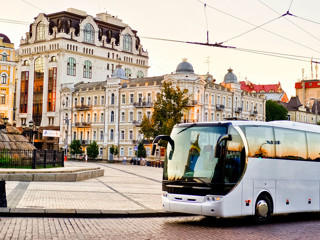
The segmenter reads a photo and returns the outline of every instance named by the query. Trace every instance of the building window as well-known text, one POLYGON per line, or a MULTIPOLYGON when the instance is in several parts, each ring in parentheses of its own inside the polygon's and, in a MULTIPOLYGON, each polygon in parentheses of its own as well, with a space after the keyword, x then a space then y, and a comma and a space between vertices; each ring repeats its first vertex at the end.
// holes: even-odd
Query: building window
POLYGON ((129 139, 132 140, 133 140, 133 131, 131 129, 129 132, 129 139))
POLYGON ((130 112, 129 115, 129 121, 132 122, 133 120, 133 112, 130 112))
POLYGON ((121 112, 121 122, 125 122, 125 112, 121 112))
POLYGON ((101 96, 100 101, 101 106, 102 105, 105 104, 105 100, 104 96, 101 96))
POLYGON ((87 100, 87 105, 90 106, 91 106, 91 97, 88 97, 87 100))
POLYGON ((94 105, 98 105, 98 97, 96 96, 94 96, 94 105))
POLYGON ((124 156, 124 148, 122 146, 120 149, 120 156, 124 156))
POLYGON ((92 77, 92 63, 88 60, 87 59, 84 63, 83 73, 83 77, 86 78, 91 79, 92 77))
POLYGON ((131 77, 131 70, 128 68, 126 68, 125 71, 126 77, 129 78, 131 77))
POLYGON ((2 61, 7 61, 7 55, 4 51, 2 54, 2 61))
POLYGON ((124 130, 121 130, 121 136, 120 134, 121 140, 123 140, 125 139, 125 134, 124 130))
POLYGON ((151 119, 151 113, 152 112, 148 111, 146 116, 147 116, 148 119, 151 119))
POLYGON ((214 121, 215 119, 214 112, 212 112, 211 115, 211 121, 214 121))
POLYGON ((48 96, 47 111, 55 111, 56 99, 56 91, 57 73, 57 68, 55 67, 49 69, 48 86, 48 96))
POLYGON ((215 96, 216 95, 212 94, 211 99, 211 105, 214 106, 215 104, 215 96))
POLYGON ((138 102, 141 103, 142 103, 143 97, 143 96, 140 92, 138 95, 138 102))
POLYGON ((114 140, 114 130, 112 128, 110 131, 110 140, 114 140))
POLYGON ((132 38, 129 34, 125 34, 123 40, 123 50, 125 51, 132 52, 132 38))
POLYGON ((93 131, 93 140, 96 140, 97 138, 97 132, 95 131, 93 131))
POLYGON ((138 112, 138 119, 136 120, 141 121, 142 119, 142 112, 138 112))
POLYGON ((76 132, 73 132, 73 140, 76 140, 76 136, 77 136, 76 132))
POLYGON ((3 94, 1 94, 0 98, 0 102, 1 104, 5 104, 6 102, 6 96, 3 94))
POLYGON ((122 94, 121 99, 121 103, 124 104, 125 104, 125 100, 126 96, 125 94, 122 94))
POLYGON ((36 29, 36 39, 37 41, 41 40, 45 40, 45 27, 44 23, 40 22, 39 22, 36 29))
POLYGON ((101 113, 100 116, 100 122, 104 122, 104 113, 101 113))
POLYGON ((133 154, 133 152, 131 146, 128 150, 128 156, 132 156, 133 154))
POLYGON ((42 57, 40 57, 35 60, 34 67, 34 82, 32 110, 33 121, 35 126, 39 126, 41 122, 42 116, 43 100, 43 96, 44 76, 44 61, 42 57))
POLYGON ((101 146, 99 149, 99 155, 102 156, 103 154, 103 148, 101 146))
POLYGON ((111 110, 110 118, 110 122, 114 122, 115 116, 113 115, 115 115, 113 110, 112 112, 111 110))
POLYGON ((1 76, 1 84, 7 84, 7 74, 3 73, 1 76))
POLYGON ((29 72, 27 71, 22 71, 21 74, 20 99, 20 113, 27 113, 28 95, 28 88, 29 76, 29 72))
POLYGON ((97 123, 97 113, 94 113, 94 123, 97 123))
POLYGON ((140 69, 137 73, 137 78, 143 78, 144 76, 144 74, 140 69))
POLYGON ((54 117, 48 117, 49 126, 50 125, 54 125, 54 117))
POLYGON ((132 104, 134 101, 134 94, 132 92, 130 95, 130 103, 132 104))
POLYGON ((76 76, 76 61, 73 57, 69 57, 67 61, 67 75, 74 76, 76 76))
POLYGON ((94 29, 92 25, 88 23, 88 24, 85 25, 84 30, 84 42, 90 43, 94 43, 94 29))
POLYGON ((100 131, 100 140, 103 140, 104 138, 104 132, 102 131, 100 131))
POLYGON ((115 104, 115 94, 113 92, 111 95, 111 104, 115 104))
POLYGON ((147 102, 150 103, 151 103, 151 93, 148 93, 147 96, 147 102))

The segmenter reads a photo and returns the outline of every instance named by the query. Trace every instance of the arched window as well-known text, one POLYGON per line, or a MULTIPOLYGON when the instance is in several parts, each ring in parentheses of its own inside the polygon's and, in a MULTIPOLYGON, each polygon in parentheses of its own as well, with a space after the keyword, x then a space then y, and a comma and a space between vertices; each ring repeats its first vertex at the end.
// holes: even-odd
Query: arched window
POLYGON ((41 22, 39 22, 36 29, 36 39, 37 41, 41 40, 45 40, 45 24, 41 22))
POLYGON ((125 69, 126 77, 129 78, 131 77, 131 70, 128 68, 125 69))
POLYGON ((74 76, 76 76, 76 61, 73 57, 69 57, 67 61, 67 75, 74 76))
POLYGON ((114 130, 112 128, 110 131, 110 140, 114 140, 114 130))
POLYGON ((143 72, 140 70, 137 72, 137 78, 143 78, 144 76, 143 72))
POLYGON ((92 25, 88 23, 88 24, 85 25, 84 30, 84 42, 90 43, 94 43, 94 29, 92 25))
POLYGON ((2 72, 1 79, 1 84, 7 84, 7 78, 8 78, 7 74, 3 73, 2 72))
POLYGON ((88 78, 91 79, 92 77, 92 63, 90 61, 86 60, 84 63, 83 76, 84 78, 88 78))
POLYGON ((113 92, 111 95, 111 104, 115 104, 115 94, 113 92))
POLYGON ((7 61, 7 55, 4 51, 2 54, 2 59, 0 60, 4 61, 7 61))
POLYGON ((114 122, 115 118, 115 116, 114 111, 111 111, 110 118, 110 122, 114 122))
POLYGON ((129 34, 125 34, 123 40, 123 50, 125 51, 132 52, 132 38, 129 34))

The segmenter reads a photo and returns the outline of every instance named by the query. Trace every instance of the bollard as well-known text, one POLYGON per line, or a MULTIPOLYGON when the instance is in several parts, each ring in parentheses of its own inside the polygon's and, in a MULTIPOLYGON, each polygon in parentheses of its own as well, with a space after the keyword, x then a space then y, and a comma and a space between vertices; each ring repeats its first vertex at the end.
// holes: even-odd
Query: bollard
POLYGON ((7 208, 6 190, 5 187, 5 180, 1 179, 3 180, 0 180, 0 207, 5 208, 7 208))

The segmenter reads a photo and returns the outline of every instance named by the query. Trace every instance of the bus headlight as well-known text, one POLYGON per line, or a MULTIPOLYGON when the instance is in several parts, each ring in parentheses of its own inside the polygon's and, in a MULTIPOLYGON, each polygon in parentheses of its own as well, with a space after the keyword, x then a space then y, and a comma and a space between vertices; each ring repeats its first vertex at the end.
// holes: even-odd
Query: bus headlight
POLYGON ((167 192, 163 192, 162 195, 163 197, 167 197, 168 195, 168 193, 167 192))
POLYGON ((222 197, 220 196, 215 196, 207 195, 205 199, 207 199, 205 200, 210 202, 211 201, 221 201, 222 199, 222 197))

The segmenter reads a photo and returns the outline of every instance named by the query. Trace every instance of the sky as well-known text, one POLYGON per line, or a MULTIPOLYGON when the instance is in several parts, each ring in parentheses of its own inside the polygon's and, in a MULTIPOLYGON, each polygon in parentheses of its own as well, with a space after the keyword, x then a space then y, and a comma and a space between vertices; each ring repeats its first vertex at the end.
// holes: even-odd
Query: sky
POLYGON ((149 52, 149 71, 148 76, 157 76, 174 72, 178 64, 185 58, 193 65, 196 74, 205 74, 209 71, 219 84, 222 81, 230 66, 240 81, 247 79, 256 84, 274 84, 280 82, 283 88, 287 93, 289 98, 295 95, 295 82, 305 79, 317 78, 316 64, 311 64, 311 59, 320 62, 320 1, 316 0, 177 0, 163 0, 159 1, 149 0, 59 0, 52 1, 44 0, 11 0, 1 12, 0 21, 0 32, 7 35, 15 45, 15 49, 19 47, 20 40, 29 29, 29 25, 39 13, 43 12, 47 14, 66 10, 70 8, 76 8, 84 11, 95 17, 97 13, 106 12, 121 19, 133 29, 137 31, 144 49, 149 52), (148 38, 153 38, 193 42, 207 42, 207 30, 209 34, 209 43, 221 43, 225 46, 230 46, 236 48, 221 48, 182 43, 172 41, 154 40, 148 38), (286 54, 281 57, 269 56, 265 52, 286 54), (243 50, 256 50, 264 52, 264 54, 251 53, 243 50), (21 24, 9 23, 11 20, 23 22, 21 24), (292 60, 293 56, 302 56, 297 60, 292 60), (293 15, 280 16, 288 12, 293 15))

